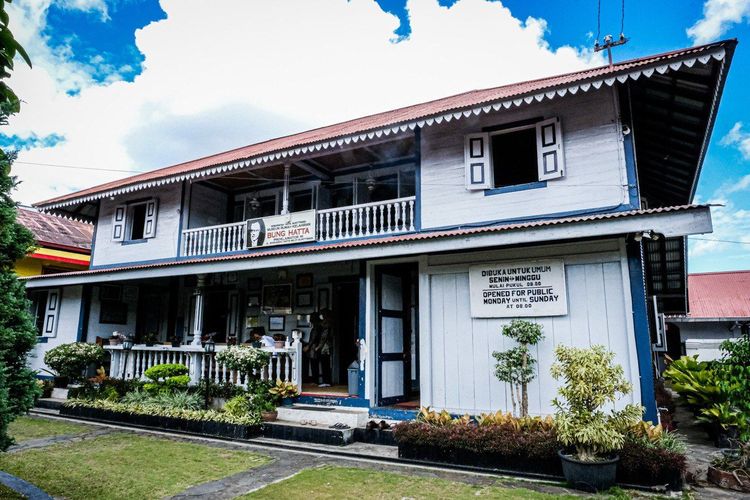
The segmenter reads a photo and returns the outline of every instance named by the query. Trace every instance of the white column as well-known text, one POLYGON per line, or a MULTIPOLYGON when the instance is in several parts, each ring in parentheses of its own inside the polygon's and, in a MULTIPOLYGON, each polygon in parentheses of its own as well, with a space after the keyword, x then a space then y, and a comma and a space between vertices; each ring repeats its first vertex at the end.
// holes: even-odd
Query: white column
POLYGON ((291 164, 287 163, 284 166, 284 180, 283 193, 281 214, 284 215, 289 213, 289 194, 290 174, 290 170, 291 164))
POLYGON ((201 346, 204 304, 203 289, 205 285, 205 275, 197 275, 197 285, 193 294, 195 298, 195 305, 193 327, 193 338, 192 345, 197 346, 201 346))
POLYGON ((295 331, 293 334, 293 338, 292 347, 294 347, 294 355, 291 359, 293 363, 292 366, 292 380, 297 387, 298 391, 302 393, 302 379, 303 375, 302 370, 303 363, 302 362, 302 351, 301 332, 295 331))

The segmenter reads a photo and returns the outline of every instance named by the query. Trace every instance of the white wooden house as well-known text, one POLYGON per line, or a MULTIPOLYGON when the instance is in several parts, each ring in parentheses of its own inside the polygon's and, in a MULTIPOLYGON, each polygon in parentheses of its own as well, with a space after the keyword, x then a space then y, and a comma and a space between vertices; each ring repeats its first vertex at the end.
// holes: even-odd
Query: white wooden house
POLYGON ((655 419, 650 311, 652 295, 665 303, 684 290, 684 265, 664 282, 642 250, 646 240, 656 251, 676 247, 676 262, 684 262, 684 237, 711 231, 710 208, 691 203, 736 41, 726 41, 569 74, 461 94, 260 143, 105 184, 38 203, 39 209, 96 222, 91 267, 88 271, 27 279, 28 289, 48 292, 47 316, 33 365, 40 368, 43 350, 63 342, 109 338, 114 330, 141 338, 154 331, 164 343, 176 336, 181 347, 137 345, 126 364, 114 347, 112 375, 139 376, 145 367, 168 359, 189 363, 194 381, 205 375, 217 380, 237 380, 202 354, 201 338, 210 332, 220 345, 228 341, 246 342, 251 327, 286 335, 286 346, 278 350, 273 374, 302 384, 302 402, 368 407, 372 414, 398 416, 419 405, 470 413, 511 408, 505 386, 495 379, 492 352, 509 347, 499 331, 513 317, 528 317, 544 325, 545 339, 538 347, 538 377, 531 386, 530 412, 549 414, 556 386, 548 373, 555 344, 603 344, 613 351, 635 388, 631 398, 647 406, 646 418, 655 419), (328 308, 335 336, 331 364, 334 388, 319 388, 304 381, 309 375, 297 338, 308 336, 310 312, 328 308), (358 387, 347 394, 347 367, 358 359, 358 387))

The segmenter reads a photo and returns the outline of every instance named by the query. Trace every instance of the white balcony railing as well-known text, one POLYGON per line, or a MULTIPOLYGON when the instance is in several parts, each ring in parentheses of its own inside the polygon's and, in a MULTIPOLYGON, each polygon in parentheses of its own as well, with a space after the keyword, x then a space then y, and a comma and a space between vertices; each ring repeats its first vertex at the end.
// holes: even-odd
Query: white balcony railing
MULTIPOLYGON (((322 210, 317 211, 316 234, 318 241, 327 241, 410 232, 415 231, 414 219, 415 196, 377 202, 322 210)), ((210 255, 247 250, 247 221, 185 230, 182 233, 182 244, 181 255, 188 257, 210 255)))
POLYGON ((233 252, 246 249, 247 227, 247 220, 242 222, 219 225, 193 229, 184 230, 182 234, 182 255, 187 256, 197 256, 233 252))
MULTIPOLYGON (((178 363, 188 367, 190 378, 190 385, 196 385, 202 380, 208 377, 214 383, 232 383, 246 388, 248 380, 240 373, 216 362, 215 354, 206 354, 202 347, 188 346, 175 347, 159 345, 155 346, 136 345, 129 351, 123 350, 121 345, 103 347, 111 354, 110 376, 114 378, 146 380, 145 371, 152 366, 168 363, 178 363)), ((268 366, 255 374, 262 380, 280 380, 294 383, 301 391, 301 377, 302 343, 298 340, 284 342, 285 346, 281 348, 261 348, 272 355, 268 366)), ((215 350, 219 352, 227 347, 218 344, 215 350)))
POLYGON ((318 210, 317 236, 319 241, 327 241, 406 232, 414 231, 414 209, 415 197, 407 197, 397 199, 330 209, 318 210))

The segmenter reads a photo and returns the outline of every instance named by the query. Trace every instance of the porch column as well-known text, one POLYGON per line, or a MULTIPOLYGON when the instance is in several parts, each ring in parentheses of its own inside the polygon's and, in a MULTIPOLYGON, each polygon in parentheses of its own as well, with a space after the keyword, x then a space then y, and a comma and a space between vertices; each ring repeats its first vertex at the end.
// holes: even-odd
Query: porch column
POLYGON ((289 194, 290 174, 290 170, 291 164, 287 162, 284 166, 284 180, 283 193, 281 214, 284 215, 289 213, 289 194))
POLYGON ((192 345, 197 346, 201 346, 201 342, 203 321, 204 300, 203 293, 203 288, 205 285, 205 280, 206 276, 203 274, 197 275, 197 284, 193 294, 195 301, 195 305, 193 327, 193 336, 192 345))

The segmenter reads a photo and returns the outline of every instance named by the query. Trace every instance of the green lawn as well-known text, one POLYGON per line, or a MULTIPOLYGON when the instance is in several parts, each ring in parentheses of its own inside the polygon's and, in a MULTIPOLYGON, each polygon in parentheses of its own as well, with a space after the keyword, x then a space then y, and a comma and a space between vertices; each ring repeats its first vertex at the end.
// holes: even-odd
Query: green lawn
POLYGON ((155 499, 181 492, 191 486, 221 478, 266 463, 268 458, 250 452, 231 450, 150 436, 122 433, 115 433, 76 442, 59 443, 48 447, 9 454, 0 454, 0 469, 33 483, 51 495, 63 497, 70 500, 81 499, 155 499))
POLYGON ((65 421, 27 416, 19 417, 9 425, 9 433, 18 443, 34 439, 44 438, 61 435, 82 434, 91 431, 94 427, 86 425, 71 423, 65 421))
POLYGON ((574 496, 557 496, 541 493, 526 489, 497 486, 477 486, 440 479, 405 475, 364 469, 327 466, 305 470, 289 479, 268 486, 237 499, 269 499, 282 498, 286 500, 312 500, 354 498, 359 500, 374 499, 402 499, 406 498, 421 499, 470 499, 478 497, 498 499, 514 499, 537 500, 557 498, 581 498, 574 496))
POLYGON ((0 499, 7 500, 22 500, 28 498, 0 483, 0 499))

